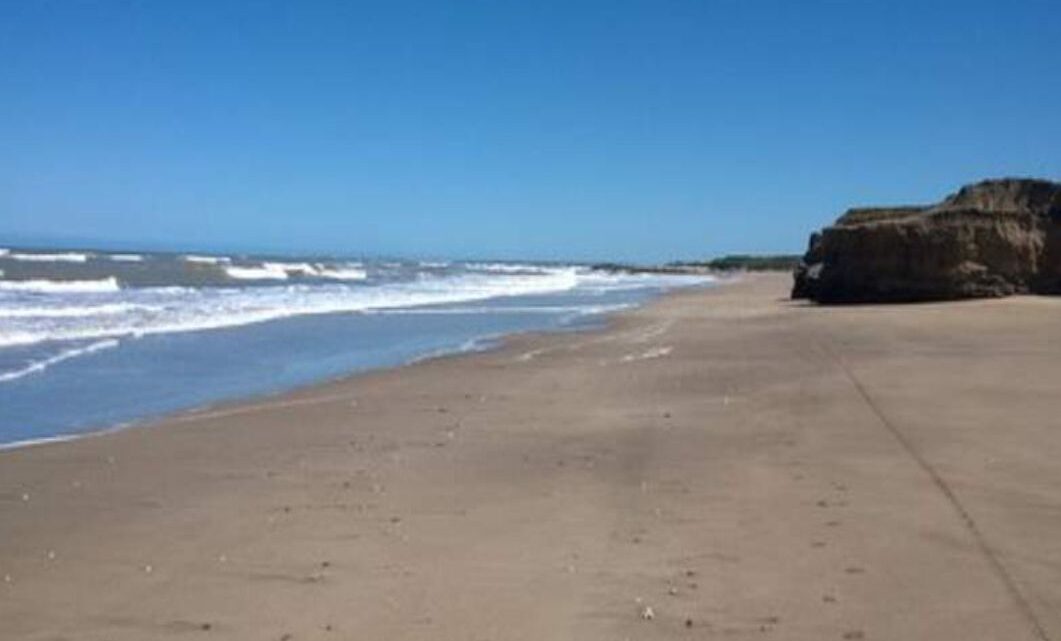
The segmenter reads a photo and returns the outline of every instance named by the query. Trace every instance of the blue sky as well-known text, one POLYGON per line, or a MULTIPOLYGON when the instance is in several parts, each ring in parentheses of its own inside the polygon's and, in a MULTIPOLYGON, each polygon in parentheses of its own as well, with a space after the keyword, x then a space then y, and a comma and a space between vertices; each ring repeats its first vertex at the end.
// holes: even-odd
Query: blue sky
POLYGON ((1006 174, 1061 178, 1061 4, 1054 2, 778 2, 734 1, 558 2, 87 2, 44 0, 0 2, 0 242, 99 241, 126 246, 425 256, 640 260, 690 259, 730 252, 800 251, 809 232, 855 204, 933 201, 967 181, 1006 174))

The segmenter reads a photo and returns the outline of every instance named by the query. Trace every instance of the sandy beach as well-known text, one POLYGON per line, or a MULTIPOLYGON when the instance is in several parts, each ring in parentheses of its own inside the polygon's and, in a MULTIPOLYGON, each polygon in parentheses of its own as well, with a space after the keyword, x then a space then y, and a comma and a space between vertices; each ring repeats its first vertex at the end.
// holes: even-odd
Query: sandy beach
POLYGON ((287 395, 184 414, 152 425, 73 441, 0 452, 0 639, 107 641, 182 638, 295 641, 314 639, 578 640, 754 638, 803 639, 1061 640, 1061 299, 1028 297, 940 304, 827 308, 787 301, 788 275, 749 276, 737 284, 679 293, 617 317, 604 330, 519 337, 495 351, 440 359, 309 388, 287 395))

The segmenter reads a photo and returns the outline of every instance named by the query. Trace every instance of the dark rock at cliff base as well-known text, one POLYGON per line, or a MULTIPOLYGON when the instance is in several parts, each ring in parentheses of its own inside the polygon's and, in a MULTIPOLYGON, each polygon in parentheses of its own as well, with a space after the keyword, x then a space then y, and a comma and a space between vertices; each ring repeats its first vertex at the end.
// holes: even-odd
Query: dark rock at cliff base
POLYGON ((795 270, 792 296, 824 303, 896 302, 1004 296, 1019 293, 1061 294, 1061 183, 1029 179, 998 179, 965 186, 936 205, 850 209, 831 226, 811 235, 808 250, 795 270))

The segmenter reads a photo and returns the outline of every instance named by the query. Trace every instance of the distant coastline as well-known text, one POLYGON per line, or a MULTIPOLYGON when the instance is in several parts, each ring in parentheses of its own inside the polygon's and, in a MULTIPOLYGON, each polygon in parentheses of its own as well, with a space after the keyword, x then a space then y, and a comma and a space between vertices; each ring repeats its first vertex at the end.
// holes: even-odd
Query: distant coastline
POLYGON ((791 272, 799 265, 800 255, 778 254, 731 254, 703 261, 680 261, 670 262, 659 265, 642 265, 626 263, 600 263, 592 265, 592 269, 609 272, 640 274, 708 274, 720 272, 791 272))

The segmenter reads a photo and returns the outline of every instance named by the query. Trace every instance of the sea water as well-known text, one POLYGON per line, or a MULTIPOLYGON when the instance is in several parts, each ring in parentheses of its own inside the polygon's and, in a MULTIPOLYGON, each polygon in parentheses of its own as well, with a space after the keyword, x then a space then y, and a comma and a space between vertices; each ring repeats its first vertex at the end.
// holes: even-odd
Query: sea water
POLYGON ((525 331, 576 329, 599 321, 604 314, 639 304, 670 288, 708 285, 710 277, 612 273, 579 265, 389 260, 300 259, 192 254, 21 251, 0 249, 0 445, 71 436, 215 402, 272 393, 350 373, 403 364, 429 356, 480 349, 508 334, 525 331))

